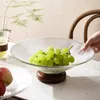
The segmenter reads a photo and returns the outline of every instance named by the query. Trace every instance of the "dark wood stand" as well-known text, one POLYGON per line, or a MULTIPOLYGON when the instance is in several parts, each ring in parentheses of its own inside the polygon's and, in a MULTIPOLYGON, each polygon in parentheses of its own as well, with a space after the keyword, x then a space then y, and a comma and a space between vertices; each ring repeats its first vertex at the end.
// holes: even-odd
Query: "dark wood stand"
POLYGON ((54 84, 59 83, 65 80, 66 78, 66 72, 64 72, 57 74, 47 74, 40 71, 37 72, 37 77, 41 82, 50 84, 54 84))

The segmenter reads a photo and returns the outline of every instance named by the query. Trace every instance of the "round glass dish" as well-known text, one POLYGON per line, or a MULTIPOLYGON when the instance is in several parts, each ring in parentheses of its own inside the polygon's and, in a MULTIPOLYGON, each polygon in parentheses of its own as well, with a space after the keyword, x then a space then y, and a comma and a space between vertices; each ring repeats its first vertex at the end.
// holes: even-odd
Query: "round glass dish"
POLYGON ((87 61, 91 60, 94 55, 94 52, 92 48, 88 48, 88 50, 83 53, 80 53, 79 55, 79 51, 83 44, 83 43, 78 42, 74 40, 65 38, 47 37, 39 37, 37 38, 29 38, 24 40, 17 43, 11 48, 11 52, 12 56, 24 63, 29 65, 29 67, 32 67, 37 69, 37 70, 48 74, 59 73, 74 67, 81 64, 86 63, 87 61), (62 48, 71 46, 72 44, 73 46, 72 50, 71 48, 71 53, 74 57, 75 58, 75 62, 73 63, 68 66, 53 66, 49 67, 45 66, 41 66, 30 64, 29 59, 30 56, 37 52, 37 51, 41 49, 45 51, 46 49, 47 51, 47 47, 50 46, 51 46, 55 48, 62 48))

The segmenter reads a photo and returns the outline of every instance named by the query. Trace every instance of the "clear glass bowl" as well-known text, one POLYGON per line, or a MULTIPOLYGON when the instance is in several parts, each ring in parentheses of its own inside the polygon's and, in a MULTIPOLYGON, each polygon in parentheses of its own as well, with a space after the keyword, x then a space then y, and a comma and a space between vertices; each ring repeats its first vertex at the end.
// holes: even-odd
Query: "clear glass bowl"
POLYGON ((11 54, 17 59, 24 63, 29 65, 29 67, 31 67, 36 68, 36 69, 45 73, 50 73, 48 74, 55 73, 59 73, 74 67, 81 64, 85 63, 91 59, 92 59, 93 55, 94 57, 94 52, 92 48, 88 48, 88 50, 86 52, 79 54, 80 48, 81 48, 83 44, 74 40, 65 38, 48 37, 47 37, 40 37, 36 38, 29 38, 19 42, 20 43, 16 43, 11 49, 11 54), (75 62, 71 64, 68 66, 50 66, 52 67, 43 66, 45 67, 41 66, 30 64, 29 59, 29 57, 35 53, 39 50, 41 49, 45 51, 45 49, 46 51, 48 46, 53 46, 55 48, 62 48, 71 46, 72 44, 73 46, 72 50, 71 48, 71 53, 75 58, 75 62))
POLYGON ((16 95, 21 92, 28 88, 32 83, 32 75, 25 69, 18 66, 4 63, 0 61, 0 65, 1 63, 2 65, 1 64, 0 67, 5 67, 9 69, 12 74, 13 78, 13 79, 12 83, 8 86, 6 87, 6 91, 4 95, 5 96, 0 96, 0 100, 6 99, 12 96, 16 95), (23 76, 24 74, 24 78, 23 76))

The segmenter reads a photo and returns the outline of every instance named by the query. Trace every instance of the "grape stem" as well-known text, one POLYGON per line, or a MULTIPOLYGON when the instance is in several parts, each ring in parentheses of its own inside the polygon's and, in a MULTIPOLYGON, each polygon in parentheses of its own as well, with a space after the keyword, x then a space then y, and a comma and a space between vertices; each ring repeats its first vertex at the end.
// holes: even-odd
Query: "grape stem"
POLYGON ((68 48, 68 50, 72 50, 70 49, 74 46, 72 45, 68 48))

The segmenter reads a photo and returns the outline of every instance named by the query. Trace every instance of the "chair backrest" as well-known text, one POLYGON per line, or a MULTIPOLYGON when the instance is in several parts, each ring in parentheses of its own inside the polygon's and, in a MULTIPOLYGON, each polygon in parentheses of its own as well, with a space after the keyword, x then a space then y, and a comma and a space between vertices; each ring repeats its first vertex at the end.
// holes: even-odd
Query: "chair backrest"
POLYGON ((75 21, 73 23, 70 30, 69 34, 69 38, 73 39, 73 36, 74 30, 79 21, 86 17, 90 15, 91 15, 93 16, 89 18, 85 24, 84 31, 84 44, 87 40, 88 36, 88 29, 91 22, 95 19, 100 17, 100 9, 95 9, 97 10, 91 10, 81 14, 81 15, 77 17, 75 21))

